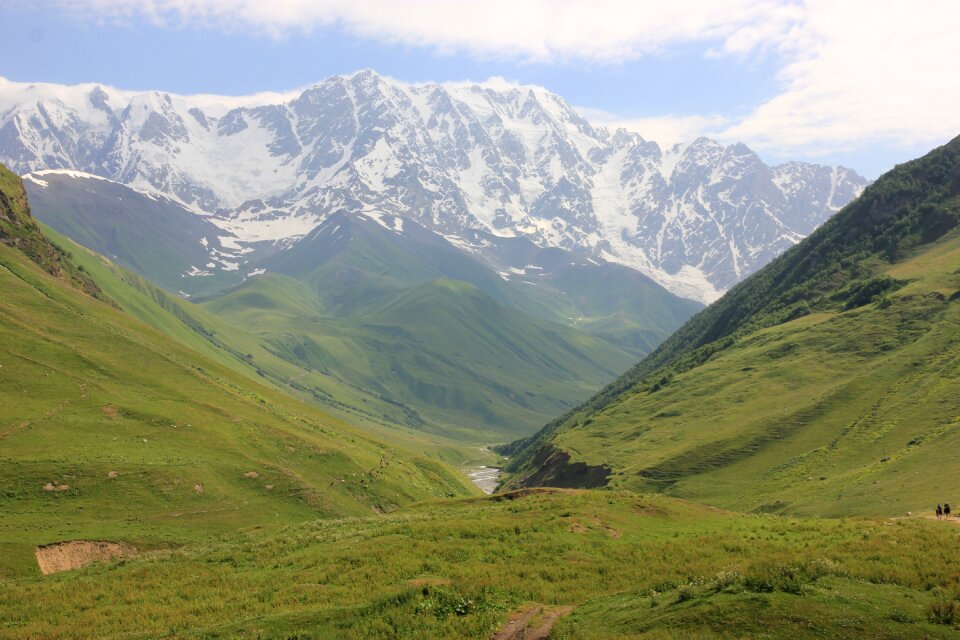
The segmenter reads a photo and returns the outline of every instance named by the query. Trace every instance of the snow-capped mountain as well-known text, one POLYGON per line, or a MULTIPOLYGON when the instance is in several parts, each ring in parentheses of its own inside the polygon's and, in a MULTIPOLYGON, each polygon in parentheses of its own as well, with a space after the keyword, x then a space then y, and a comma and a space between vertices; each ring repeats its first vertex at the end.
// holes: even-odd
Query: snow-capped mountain
POLYGON ((457 245, 483 255, 490 236, 525 237, 542 246, 562 247, 637 268, 679 295, 708 302, 796 242, 862 191, 866 181, 850 169, 794 162, 770 168, 742 143, 726 147, 705 138, 666 150, 636 134, 594 127, 561 98, 541 88, 495 81, 479 84, 405 84, 367 70, 348 76, 335 76, 298 92, 235 98, 127 92, 95 85, 68 86, 15 83, 0 79, 0 160, 21 174, 44 169, 74 169, 100 175, 139 189, 162 193, 210 219, 243 242, 288 239, 306 234, 332 213, 340 210, 404 216, 440 233, 457 245))

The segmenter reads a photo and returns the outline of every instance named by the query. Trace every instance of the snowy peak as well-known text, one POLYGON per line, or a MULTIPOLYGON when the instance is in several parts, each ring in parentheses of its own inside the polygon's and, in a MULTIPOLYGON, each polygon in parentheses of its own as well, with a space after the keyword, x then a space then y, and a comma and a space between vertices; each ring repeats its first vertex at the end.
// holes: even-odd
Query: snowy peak
POLYGON ((582 252, 637 268, 681 295, 708 302, 801 238, 861 192, 866 182, 849 169, 797 163, 768 167, 744 144, 725 146, 704 137, 666 150, 636 134, 593 127, 562 99, 542 88, 492 80, 485 83, 402 83, 369 70, 332 77, 296 92, 236 98, 122 91, 96 85, 64 86, 14 83, 0 79, 0 160, 21 174, 46 169, 67 169, 99 175, 146 191, 162 193, 198 213, 210 215, 246 243, 303 236, 335 211, 365 212, 410 219, 445 236, 468 238, 478 231, 505 238, 524 237, 539 245, 582 252))

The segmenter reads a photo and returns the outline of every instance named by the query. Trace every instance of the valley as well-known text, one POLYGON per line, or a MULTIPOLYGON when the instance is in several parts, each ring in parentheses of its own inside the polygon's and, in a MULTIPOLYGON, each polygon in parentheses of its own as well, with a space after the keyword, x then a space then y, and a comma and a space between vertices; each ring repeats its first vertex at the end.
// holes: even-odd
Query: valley
MULTIPOLYGON (((339 399, 368 388, 322 368, 336 350, 310 360, 276 337, 346 335, 394 326, 412 312, 409 333, 448 304, 458 326, 497 326, 485 312, 508 318, 509 289, 484 289, 492 280, 435 280, 407 287, 363 264, 390 254, 357 248, 343 255, 356 280, 379 281, 382 301, 356 301, 315 285, 331 279, 281 265, 205 302, 185 301, 31 219, 18 179, 3 173, 9 209, 0 254, 5 295, 0 350, 3 402, 3 523, 0 527, 1 637, 166 637, 437 638, 546 636, 560 638, 729 637, 730 626, 759 637, 949 637, 960 616, 960 585, 953 570, 958 525, 923 516, 928 504, 949 495, 956 330, 953 306, 959 281, 958 140, 883 177, 821 230, 698 315, 619 380, 538 433, 491 451, 456 433, 429 433, 309 392, 312 385, 339 399), (339 326, 323 314, 340 304, 380 318, 368 330, 356 321, 339 326), (935 476, 919 474, 926 463, 940 469, 935 476), (866 214, 872 224, 846 231, 866 214)), ((454 354, 482 333, 473 328, 437 348, 454 354)), ((477 362, 514 337, 495 333, 470 359, 477 362)))
POLYGON ((184 239, 193 236, 192 252, 211 248, 210 229, 182 224, 184 215, 198 221, 196 214, 109 181, 54 172, 43 174, 44 187, 25 179, 37 218, 66 235, 85 229, 77 237, 111 259, 111 267, 82 250, 75 252, 83 265, 109 280, 135 281, 133 296, 125 307, 127 285, 119 282, 113 293, 125 309, 161 330, 189 331, 221 357, 331 411, 346 411, 386 426, 474 444, 504 442, 532 432, 555 414, 568 410, 655 347, 700 306, 676 297, 634 270, 559 250, 544 250, 525 242, 511 251, 542 265, 531 282, 506 280, 492 267, 410 220, 401 223, 403 234, 373 218, 337 213, 292 245, 248 254, 257 274, 243 279, 238 270, 204 277, 213 289, 204 297, 190 297, 191 304, 179 300, 194 255, 184 249, 184 239), (599 277, 609 284, 602 292, 590 288, 589 283, 599 277), (165 322, 150 320, 159 314, 165 322))
MULTIPOLYGON (((204 93, 171 81, 169 90, 128 90, 65 73, 48 82, 0 81, 0 640, 98 638, 628 640, 767 638, 954 638, 960 629, 960 521, 960 463, 960 136, 934 147, 937 118, 886 112, 914 95, 915 85, 888 101, 868 92, 817 112, 814 124, 797 125, 807 103, 785 93, 751 107, 768 90, 723 72, 734 56, 786 92, 803 88, 828 36, 798 18, 823 6, 776 4, 777 20, 750 23, 765 6, 729 6, 718 19, 662 7, 668 26, 641 5, 616 7, 627 32, 643 13, 656 36, 597 31, 598 50, 579 36, 598 25, 574 3, 511 6, 510 26, 461 2, 456 27, 497 32, 494 62, 451 30, 404 80, 369 69, 343 73, 344 62, 372 43, 393 71, 425 41, 444 3, 415 11, 416 34, 397 37, 393 4, 379 5, 380 23, 354 24, 371 6, 236 3, 227 21, 217 3, 115 3, 104 0, 70 14, 92 34, 133 34, 145 43, 172 28, 180 31, 163 68, 187 77, 190 66, 175 62, 201 39, 217 55, 250 38, 244 27, 253 12, 266 40, 237 53, 230 74, 216 57, 197 56, 204 93), (929 149, 870 180, 839 163, 880 147, 913 148, 929 149), (282 67, 267 64, 268 55, 336 34, 340 48, 282 67), (554 26, 532 49, 515 49, 514 27, 554 26), (470 70, 500 65, 524 80, 460 81, 470 70), (579 103, 614 97, 634 111, 615 114, 579 103), (295 91, 248 92, 293 78, 295 91), (560 87, 569 75, 569 99, 532 80, 560 87), (279 16, 295 20, 297 35, 276 24, 279 16), (223 18, 235 32, 211 38, 223 18), (673 31, 707 31, 689 42, 673 31), (309 83, 293 72, 311 64, 309 83)), ((10 33, 24 67, 75 27, 53 22, 10 33)), ((817 105, 874 68, 860 63, 853 74, 841 66, 817 105)), ((162 86, 128 46, 135 87, 162 86)), ((99 66, 98 41, 88 40, 74 65, 99 66)), ((0 6, 0 22, 21 10, 0 6)))

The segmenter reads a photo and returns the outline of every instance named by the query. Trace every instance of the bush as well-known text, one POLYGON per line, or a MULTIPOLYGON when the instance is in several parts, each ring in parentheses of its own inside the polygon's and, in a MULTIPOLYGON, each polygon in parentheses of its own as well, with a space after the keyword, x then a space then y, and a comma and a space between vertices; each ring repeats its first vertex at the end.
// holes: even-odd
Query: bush
POLYGON ((716 575, 712 583, 712 587, 717 593, 725 590, 730 591, 735 590, 743 585, 743 576, 737 569, 722 571, 716 575))
POLYGON ((952 625, 960 621, 960 602, 954 599, 950 600, 944 600, 932 603, 928 609, 928 620, 933 623, 939 624, 952 625))

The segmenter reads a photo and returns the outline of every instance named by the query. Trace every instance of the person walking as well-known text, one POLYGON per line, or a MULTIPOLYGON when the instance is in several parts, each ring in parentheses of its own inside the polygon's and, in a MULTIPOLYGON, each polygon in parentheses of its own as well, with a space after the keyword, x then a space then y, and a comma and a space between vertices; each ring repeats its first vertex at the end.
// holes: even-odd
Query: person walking
POLYGON ((937 519, 942 519, 943 514, 943 510, 941 505, 939 503, 936 508, 936 515, 937 519))
POLYGON ((945 518, 949 518, 951 514, 951 508, 949 504, 950 503, 944 503, 943 508, 943 513, 945 518))

